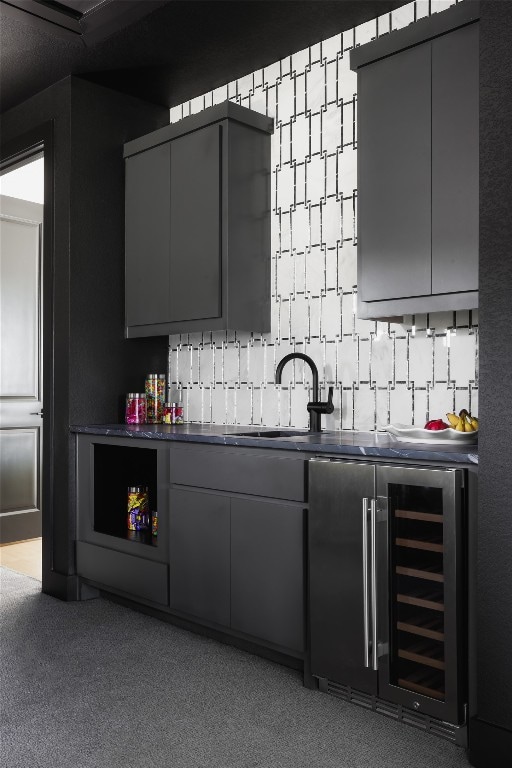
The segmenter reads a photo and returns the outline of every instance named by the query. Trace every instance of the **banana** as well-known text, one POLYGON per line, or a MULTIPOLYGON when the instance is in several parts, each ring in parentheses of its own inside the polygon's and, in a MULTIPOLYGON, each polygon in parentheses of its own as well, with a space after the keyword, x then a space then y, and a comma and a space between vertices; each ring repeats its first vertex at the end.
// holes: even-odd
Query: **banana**
POLYGON ((447 413, 446 416, 447 420, 452 428, 460 432, 470 432, 478 430, 478 419, 472 416, 466 409, 462 409, 458 415, 455 413, 447 413))
POLYGON ((466 409, 462 409, 460 413, 460 417, 464 419, 465 425, 465 432, 472 432, 478 429, 478 420, 471 416, 471 415, 466 409))

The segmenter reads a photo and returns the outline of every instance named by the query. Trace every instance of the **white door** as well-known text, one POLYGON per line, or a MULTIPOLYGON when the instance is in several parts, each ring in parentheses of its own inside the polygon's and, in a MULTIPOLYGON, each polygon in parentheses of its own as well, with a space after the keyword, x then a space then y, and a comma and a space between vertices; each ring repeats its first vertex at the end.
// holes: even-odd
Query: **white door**
POLYGON ((41 536, 41 464, 43 395, 42 390, 42 303, 41 298, 43 205, 7 196, 0 197, 0 543, 33 538, 41 536))

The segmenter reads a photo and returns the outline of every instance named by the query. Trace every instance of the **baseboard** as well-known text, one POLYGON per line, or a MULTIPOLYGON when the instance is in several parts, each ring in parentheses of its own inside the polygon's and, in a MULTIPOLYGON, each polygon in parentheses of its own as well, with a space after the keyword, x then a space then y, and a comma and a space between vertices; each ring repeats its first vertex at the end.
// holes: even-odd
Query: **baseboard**
POLYGON ((512 731, 484 721, 474 717, 469 720, 469 740, 468 757, 470 764, 476 768, 510 768, 512 751, 512 731))
POLYGON ((42 579, 42 592, 56 598, 66 601, 74 601, 80 599, 78 577, 75 575, 64 575, 52 570, 45 570, 43 566, 42 579))
POLYGON ((143 604, 135 602, 120 595, 109 592, 104 592, 100 587, 100 595, 105 599, 125 606, 137 611, 154 617, 185 630, 204 636, 274 662, 296 670, 303 671, 304 663, 303 658, 298 658, 238 636, 226 633, 201 624, 196 623, 171 613, 165 612, 143 604))
POLYGON ((41 537, 42 525, 41 511, 37 509, 15 513, 6 513, 0 514, 0 544, 12 543, 41 537))

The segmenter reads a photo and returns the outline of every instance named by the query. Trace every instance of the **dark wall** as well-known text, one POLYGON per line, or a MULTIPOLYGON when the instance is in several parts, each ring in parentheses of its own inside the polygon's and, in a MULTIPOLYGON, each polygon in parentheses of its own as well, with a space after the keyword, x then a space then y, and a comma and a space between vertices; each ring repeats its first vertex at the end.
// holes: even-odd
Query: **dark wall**
POLYGON ((168 110, 143 103, 138 100, 73 77, 71 84, 71 106, 73 125, 71 140, 71 189, 70 212, 73 267, 70 277, 70 313, 71 325, 70 370, 70 423, 110 423, 124 420, 124 393, 143 389, 146 371, 166 372, 168 339, 163 337, 134 340, 124 340, 124 180, 123 143, 170 122, 168 110))
MULTIPOLYGON (((512 730, 512 441, 507 416, 512 390, 512 46, 512 2, 486 1, 481 3, 480 42, 480 356, 480 384, 479 405, 481 424, 479 439, 479 503, 477 557, 477 715, 479 719, 512 730)), ((486 765, 493 765, 490 751, 486 765)))
POLYGON ((122 154, 122 143, 168 123, 168 110, 72 78, 68 78, 2 115, 2 157, 10 155, 13 146, 22 149, 24 135, 37 133, 42 124, 51 125, 53 151, 45 152, 45 177, 53 177, 53 194, 45 201, 44 270, 43 386, 44 398, 43 465, 43 591, 69 598, 77 596, 74 575, 75 505, 74 439, 68 427, 77 421, 96 422, 120 421, 120 395, 130 389, 139 388, 148 370, 166 371, 168 340, 164 337, 136 345, 123 339, 124 243, 124 172, 122 154))

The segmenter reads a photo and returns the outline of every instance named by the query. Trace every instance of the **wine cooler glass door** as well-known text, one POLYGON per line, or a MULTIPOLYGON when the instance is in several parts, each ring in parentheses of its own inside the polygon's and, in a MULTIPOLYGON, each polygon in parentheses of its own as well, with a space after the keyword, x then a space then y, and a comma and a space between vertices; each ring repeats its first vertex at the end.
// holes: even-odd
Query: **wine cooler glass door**
POLYGON ((379 467, 377 471, 377 494, 383 502, 387 498, 387 555, 386 572, 379 573, 379 582, 388 581, 388 599, 379 601, 380 631, 379 688, 380 695, 417 711, 456 724, 462 720, 460 669, 464 656, 461 643, 462 585, 461 505, 462 470, 389 467, 379 467))

